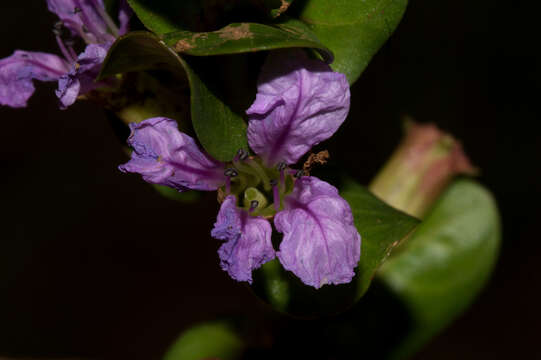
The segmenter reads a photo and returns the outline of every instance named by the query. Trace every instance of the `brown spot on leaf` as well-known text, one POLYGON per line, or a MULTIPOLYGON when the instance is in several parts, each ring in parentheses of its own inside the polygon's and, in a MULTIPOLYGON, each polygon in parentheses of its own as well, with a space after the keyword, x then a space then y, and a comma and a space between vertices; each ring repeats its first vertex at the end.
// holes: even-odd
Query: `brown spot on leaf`
POLYGON ((220 38, 228 40, 238 40, 246 38, 253 38, 253 34, 250 30, 249 24, 242 24, 239 26, 233 26, 229 25, 218 31, 217 32, 220 38))
POLYGON ((179 40, 175 45, 174 47, 177 52, 184 52, 191 49, 195 47, 194 45, 185 40, 179 40))

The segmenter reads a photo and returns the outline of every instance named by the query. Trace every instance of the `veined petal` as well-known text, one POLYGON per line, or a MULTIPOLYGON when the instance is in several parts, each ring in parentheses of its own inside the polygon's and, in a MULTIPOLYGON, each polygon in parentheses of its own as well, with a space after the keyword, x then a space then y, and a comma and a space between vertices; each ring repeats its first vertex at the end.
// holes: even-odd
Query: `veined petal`
POLYGON ((47 0, 48 9, 57 15, 67 28, 76 34, 91 42, 96 43, 107 41, 113 41, 114 37, 108 33, 107 25, 103 18, 103 11, 104 7, 103 0, 47 0))
POLYGON ((275 252, 272 246, 271 239, 272 228, 269 222, 264 218, 250 216, 247 211, 236 207, 236 197, 233 195, 228 195, 222 204, 215 224, 211 234, 214 238, 227 241, 220 248, 218 252, 221 262, 222 269, 227 272, 234 280, 252 282, 252 271, 275 257, 275 252))
POLYGON ((42 81, 53 81, 57 80, 63 75, 69 71, 69 64, 64 60, 56 55, 38 52, 29 52, 17 50, 10 56, 0 60, 0 104, 15 107, 25 107, 28 100, 35 90, 32 79, 36 79, 42 81))
POLYGON ((293 164, 316 144, 331 137, 344 121, 349 111, 350 99, 349 85, 344 74, 333 72, 328 65, 318 60, 310 59, 302 50, 272 51, 264 64, 258 83, 258 91, 255 101, 247 111, 249 122, 247 134, 250 147, 266 161, 267 165, 274 165, 280 162, 293 164))
POLYGON ((133 149, 130 162, 118 167, 122 172, 138 173, 142 175, 144 180, 148 182, 168 186, 183 191, 191 189, 209 191, 216 190, 221 186, 225 184, 226 178, 224 174, 224 164, 216 161, 201 151, 193 139, 189 136, 179 131, 175 120, 161 117, 146 119, 140 123, 130 123, 131 134, 127 142, 133 149))
POLYGON ((59 86, 55 93, 60 100, 62 110, 73 104, 79 95, 84 94, 98 87, 105 85, 103 82, 95 82, 101 66, 106 56, 111 43, 103 44, 89 44, 86 48, 84 52, 78 56, 77 63, 73 65, 71 70, 59 79, 59 86))
POLYGON ((336 188, 329 184, 314 177, 302 177, 296 181, 293 192, 284 199, 285 208, 274 217, 275 228, 284 235, 277 255, 284 268, 295 273, 305 284, 318 288, 326 284, 340 284, 350 282, 355 274, 354 270, 360 258, 361 238, 354 225, 351 209, 346 201, 340 197, 336 188))

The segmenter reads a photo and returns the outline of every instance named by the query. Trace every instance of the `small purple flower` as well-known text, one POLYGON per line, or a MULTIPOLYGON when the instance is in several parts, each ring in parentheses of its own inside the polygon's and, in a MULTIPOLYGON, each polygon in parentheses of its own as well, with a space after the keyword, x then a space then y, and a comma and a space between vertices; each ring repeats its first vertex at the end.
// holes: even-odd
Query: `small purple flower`
POLYGON ((354 225, 351 209, 335 187, 314 177, 297 175, 298 171, 291 168, 312 146, 332 136, 346 118, 349 108, 349 85, 344 75, 333 71, 324 63, 308 58, 302 50, 272 52, 263 67, 255 103, 246 111, 249 117, 248 132, 248 143, 257 156, 250 156, 242 149, 231 163, 224 164, 216 161, 199 149, 192 138, 179 132, 175 120, 155 118, 131 125, 132 133, 128 141, 134 150, 130 162, 120 166, 121 171, 141 174, 146 181, 169 186, 182 191, 189 189, 206 190, 220 189, 225 195, 215 224, 211 234, 214 238, 225 241, 218 251, 222 268, 238 281, 252 281, 252 271, 277 256, 284 268, 294 273, 306 284, 318 288, 326 284, 340 284, 350 282, 360 257, 361 238, 354 225), (278 232, 284 234, 277 253, 271 242, 272 228, 270 218, 278 232))
POLYGON ((120 30, 106 12, 102 0, 47 0, 48 9, 59 17, 61 21, 56 24, 54 30, 59 48, 64 57, 36 52, 29 52, 17 50, 13 55, 0 60, 0 104, 16 108, 25 107, 34 90, 33 80, 48 81, 59 81, 59 88, 56 93, 60 100, 61 108, 65 108, 73 103, 80 94, 84 94, 107 83, 93 83, 108 50, 114 40, 126 32, 131 12, 124 0, 121 1, 119 15, 120 30), (71 41, 64 41, 62 34, 63 28, 69 29, 71 37, 81 37, 88 45, 84 51, 79 56, 70 45, 71 41))

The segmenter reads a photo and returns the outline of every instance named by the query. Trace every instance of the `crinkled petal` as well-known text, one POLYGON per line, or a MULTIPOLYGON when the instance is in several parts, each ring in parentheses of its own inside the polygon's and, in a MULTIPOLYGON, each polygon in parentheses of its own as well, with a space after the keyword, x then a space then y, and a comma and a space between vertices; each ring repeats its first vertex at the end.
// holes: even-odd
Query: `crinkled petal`
POLYGON ((191 189, 209 191, 216 190, 225 184, 224 164, 216 161, 200 150, 194 140, 189 136, 179 131, 175 120, 161 117, 146 119, 140 123, 129 123, 132 132, 127 142, 133 149, 131 160, 127 163, 119 166, 120 171, 141 174, 146 182, 168 186, 183 191, 191 189))
POLYGON ((128 4, 126 0, 120 0, 119 7, 119 13, 118 17, 120 26, 119 29, 119 35, 123 35, 127 33, 129 30, 129 22, 133 14, 133 10, 131 8, 128 4))
POLYGON ((220 248, 218 252, 221 262, 221 267, 225 271, 234 279, 238 281, 247 281, 252 284, 252 271, 275 257, 275 252, 272 246, 271 239, 272 228, 269 222, 264 218, 250 216, 246 211, 236 207, 236 197, 233 195, 228 195, 222 204, 215 224, 211 234, 214 238, 227 241, 220 248))
POLYGON ((15 107, 25 107, 28 100, 35 90, 32 79, 36 79, 42 81, 53 81, 57 80, 69 70, 69 66, 67 62, 58 56, 50 54, 38 52, 30 52, 17 50, 10 56, 0 60, 0 104, 15 107))
POLYGON ((48 9, 57 15, 67 28, 70 29, 73 33, 88 39, 92 42, 97 43, 114 40, 114 37, 108 33, 107 25, 103 18, 104 10, 103 0, 47 0, 48 9))
POLYGON ((284 268, 295 273, 305 284, 318 288, 326 284, 340 284, 350 282, 355 274, 354 270, 360 258, 361 238, 354 225, 352 213, 348 203, 338 194, 338 190, 331 185, 314 177, 302 177, 296 181, 293 192, 285 198, 285 208, 274 217, 275 228, 284 235, 277 255, 284 268))
POLYGON ((308 58, 302 50, 272 51, 264 65, 258 83, 258 90, 255 101, 247 111, 249 122, 247 136, 251 148, 266 161, 267 165, 274 165, 280 162, 293 164, 316 144, 331 137, 344 121, 349 111, 350 99, 349 85, 344 74, 333 72, 328 65, 318 60, 308 58))
POLYGON ((78 96, 86 93, 98 87, 106 85, 104 82, 96 82, 95 80, 100 70, 102 64, 112 43, 106 43, 104 44, 91 44, 87 46, 84 52, 78 56, 77 63, 73 65, 71 70, 60 78, 58 88, 55 93, 60 100, 61 106, 64 109, 75 102, 78 96))

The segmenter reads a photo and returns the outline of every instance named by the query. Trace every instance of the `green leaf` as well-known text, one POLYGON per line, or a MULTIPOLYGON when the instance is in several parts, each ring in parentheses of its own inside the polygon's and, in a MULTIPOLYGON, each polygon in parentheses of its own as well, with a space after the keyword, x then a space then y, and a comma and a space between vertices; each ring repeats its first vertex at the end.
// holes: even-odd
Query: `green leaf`
POLYGON ((299 9, 295 9, 298 17, 309 26, 322 43, 329 47, 335 55, 335 61, 332 65, 334 70, 346 74, 350 84, 354 83, 366 67, 371 59, 392 34, 400 21, 407 5, 407 0, 358 0, 354 1, 348 0, 310 0, 303 3, 299 9))
POLYGON ((194 69, 154 35, 147 32, 132 32, 120 38, 113 44, 103 65, 98 80, 121 73, 141 71, 152 69, 167 69, 181 78, 188 78, 191 92, 190 103, 192 124, 199 140, 206 151, 217 160, 224 161, 230 161, 240 148, 247 148, 246 131, 246 125, 242 117, 233 111, 220 98, 216 89, 208 86, 194 69))
POLYGON ((144 0, 127 0, 129 4, 146 28, 158 34, 162 34, 185 29, 191 18, 195 19, 201 10, 199 3, 192 1, 144 0))
POLYGON ((321 44, 307 26, 297 20, 289 19, 273 26, 254 23, 234 23, 216 31, 199 33, 187 31, 180 31, 166 34, 162 37, 165 43, 173 48, 178 52, 196 56, 202 56, 232 54, 252 52, 276 49, 297 47, 312 48, 318 51, 326 62, 332 62, 332 54, 328 48, 321 44))
POLYGON ((498 255, 501 235, 499 213, 495 202, 491 194, 481 186, 471 180, 460 180, 451 185, 413 235, 405 244, 403 251, 391 257, 379 271, 378 276, 407 308, 412 324, 408 334, 394 351, 392 358, 404 359, 418 349, 466 309, 482 288, 491 274, 498 255))
POLYGON ((301 317, 313 317, 341 312, 352 306, 367 290, 377 270, 387 257, 392 249, 413 230, 419 221, 410 216, 392 208, 374 196, 365 188, 349 180, 344 186, 341 195, 350 205, 354 216, 355 224, 362 238, 361 251, 361 256, 354 279, 349 284, 335 285, 327 285, 317 290, 304 284, 292 274, 284 270, 276 259, 267 263, 254 273, 254 280, 253 288, 257 295, 270 304, 277 310, 301 317))
POLYGON ((189 329, 182 334, 169 349, 162 360, 192 360, 211 359, 230 360, 239 359, 245 346, 243 342, 232 326, 228 322, 222 321, 215 321, 197 325, 189 329))
POLYGON ((157 34, 163 34, 171 32, 184 30, 197 31, 205 31, 214 30, 228 23, 241 21, 257 21, 277 18, 288 9, 293 0, 229 0, 225 1, 207 0, 179 0, 175 1, 167 0, 128 0, 128 2, 146 28, 157 34))

